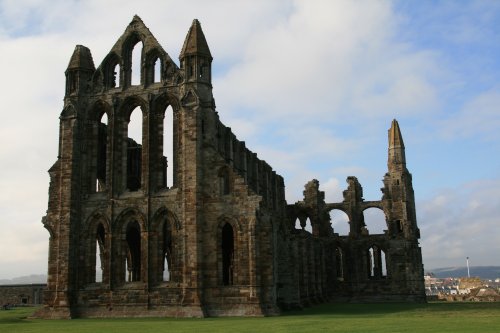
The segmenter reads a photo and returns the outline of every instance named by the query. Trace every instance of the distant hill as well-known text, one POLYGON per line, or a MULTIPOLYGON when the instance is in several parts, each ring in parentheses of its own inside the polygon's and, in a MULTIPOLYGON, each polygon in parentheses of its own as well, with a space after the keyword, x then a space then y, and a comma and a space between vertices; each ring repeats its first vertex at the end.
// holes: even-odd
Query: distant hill
MULTIPOLYGON (((479 277, 483 279, 489 279, 493 280, 500 277, 500 266, 470 266, 470 277, 479 277)), ((467 277, 467 267, 447 267, 445 268, 438 268, 427 270, 427 272, 431 272, 438 278, 445 278, 450 277, 454 278, 467 277)))
POLYGON ((0 285, 25 284, 33 284, 46 283, 47 281, 47 275, 33 275, 32 273, 32 275, 13 278, 14 279, 0 279, 0 285))
MULTIPOLYGON (((500 266, 470 266, 470 273, 471 277, 479 277, 483 279, 489 279, 493 280, 500 277, 500 266)), ((454 278, 467 277, 467 267, 446 267, 444 268, 437 268, 426 270, 426 273, 433 273, 438 278, 445 278, 449 277, 454 278)), ((0 279, 0 285, 25 284, 32 284, 47 283, 47 275, 41 274, 36 275, 32 274, 33 275, 17 277, 12 279, 0 279)))

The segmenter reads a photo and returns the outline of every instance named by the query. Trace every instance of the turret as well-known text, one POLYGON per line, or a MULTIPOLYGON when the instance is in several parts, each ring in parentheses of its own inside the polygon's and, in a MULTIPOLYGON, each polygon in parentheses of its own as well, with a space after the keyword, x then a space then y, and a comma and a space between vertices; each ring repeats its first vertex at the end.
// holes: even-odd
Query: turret
POLYGON ((192 23, 185 40, 179 57, 180 61, 181 67, 185 72, 185 82, 197 82, 211 84, 211 63, 213 59, 210 52, 208 45, 199 22, 196 18, 192 23))
POLYGON ((66 75, 66 96, 77 94, 81 94, 86 92, 87 85, 93 74, 95 69, 90 49, 82 45, 77 45, 72 55, 67 69, 65 73, 66 75))
POLYGON ((405 149, 399 125, 394 119, 388 132, 389 145, 388 146, 388 172, 384 178, 384 187, 382 190, 384 194, 383 200, 387 208, 391 211, 389 224, 391 234, 396 235, 403 235, 407 238, 419 238, 419 232, 416 223, 415 203, 412 182, 412 177, 406 166, 405 149))
POLYGON ((388 166, 389 172, 394 171, 402 171, 406 169, 405 147, 399 126, 398 122, 394 119, 389 130, 388 139, 389 139, 388 152, 388 166))

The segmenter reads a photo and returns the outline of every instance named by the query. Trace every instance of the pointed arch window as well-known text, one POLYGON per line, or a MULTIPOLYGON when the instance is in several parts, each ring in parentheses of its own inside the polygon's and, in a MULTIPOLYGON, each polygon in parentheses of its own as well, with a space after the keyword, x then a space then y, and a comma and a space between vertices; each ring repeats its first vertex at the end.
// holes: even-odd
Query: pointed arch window
POLYGON ((227 222, 222 229, 222 242, 221 246, 222 252, 222 282, 225 286, 229 285, 233 285, 234 263, 234 235, 232 226, 227 222))
POLYGON ((386 257, 385 250, 384 252, 381 248, 380 252, 381 266, 381 276, 382 278, 387 277, 387 266, 386 257))
POLYGON ((385 251, 380 248, 379 246, 373 245, 368 250, 367 256, 368 276, 371 279, 376 279, 385 278, 387 275, 387 268, 386 255, 385 251))
POLYGON ((141 281, 141 240, 140 227, 136 220, 128 224, 126 231, 126 235, 125 260, 125 275, 126 273, 125 280, 127 282, 141 281))
POLYGON ((116 63, 113 68, 110 79, 110 86, 111 88, 120 87, 121 70, 120 65, 119 63, 116 63))
POLYGON ((308 232, 311 233, 313 232, 313 228, 311 220, 308 216, 305 222, 304 228, 303 229, 308 232))
POLYGON ((298 217, 297 217, 295 221, 294 229, 296 230, 300 230, 302 229, 301 222, 298 217))
POLYGON ((343 250, 339 247, 337 247, 335 251, 335 256, 336 274, 336 278, 339 280, 344 280, 344 255, 343 250))
POLYGON ((163 168, 163 174, 164 172, 163 181, 164 187, 170 188, 174 186, 174 150, 175 133, 174 126, 174 112, 172 106, 169 105, 166 109, 164 114, 163 127, 163 168))
POLYGON ((139 85, 141 84, 142 62, 142 55, 143 45, 142 41, 138 41, 134 46, 131 53, 131 85, 139 85))
POLYGON ((96 179, 95 192, 103 192, 106 188, 106 168, 107 158, 108 126, 108 118, 105 112, 98 123, 97 135, 96 164, 96 179))
POLYGON ((374 247, 370 247, 368 251, 368 260, 369 276, 370 278, 374 278, 375 276, 376 266, 375 251, 374 247))
POLYGON ((128 191, 136 191, 140 189, 142 184, 142 140, 143 132, 142 134, 143 118, 141 107, 136 107, 131 114, 127 129, 127 177, 126 182, 128 191))
POLYGON ((94 282, 101 282, 103 281, 105 262, 105 240, 106 236, 105 234, 105 230, 102 224, 99 224, 96 234, 95 263, 95 273, 94 282))
POLYGON ((153 61, 153 78, 152 82, 154 83, 161 82, 161 60, 159 57, 155 57, 157 58, 153 61))
POLYGON ((172 264, 172 234, 167 221, 165 221, 163 225, 163 240, 162 244, 163 250, 162 249, 163 255, 163 281, 171 281, 172 275, 171 276, 172 264))

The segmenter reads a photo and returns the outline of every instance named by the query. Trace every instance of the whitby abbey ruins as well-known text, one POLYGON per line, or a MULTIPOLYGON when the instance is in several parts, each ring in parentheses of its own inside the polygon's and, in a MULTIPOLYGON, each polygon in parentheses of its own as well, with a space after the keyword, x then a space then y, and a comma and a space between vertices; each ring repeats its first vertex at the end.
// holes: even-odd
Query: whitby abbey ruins
POLYGON ((327 202, 316 179, 305 184, 303 201, 286 203, 284 179, 254 153, 220 120, 213 98, 211 72, 212 56, 199 22, 194 20, 185 39, 177 66, 139 17, 135 17, 96 69, 89 48, 77 44, 66 71, 66 89, 60 123, 58 157, 49 171, 50 178, 48 210, 42 221, 50 235, 48 279, 44 306, 36 316, 47 318, 151 316, 251 316, 274 315, 281 311, 329 301, 341 302, 390 301, 425 302, 422 261, 411 176, 406 167, 405 148, 398 123, 394 119, 388 133, 388 169, 384 179, 380 201, 364 201, 362 188, 356 177, 348 177, 342 202, 327 202), (369 208, 379 209, 384 213, 387 229, 382 234, 370 234, 364 220, 364 211, 369 208), (334 210, 342 210, 349 218, 349 234, 342 236, 333 228, 330 213, 334 210), (132 80, 132 53, 135 47, 141 47, 139 83, 132 80), (142 136, 134 139, 129 136, 129 123, 133 114, 141 117, 142 136), (172 157, 164 157, 164 137, 172 139, 172 157), (306 223, 310 223, 312 232, 305 229, 306 223))

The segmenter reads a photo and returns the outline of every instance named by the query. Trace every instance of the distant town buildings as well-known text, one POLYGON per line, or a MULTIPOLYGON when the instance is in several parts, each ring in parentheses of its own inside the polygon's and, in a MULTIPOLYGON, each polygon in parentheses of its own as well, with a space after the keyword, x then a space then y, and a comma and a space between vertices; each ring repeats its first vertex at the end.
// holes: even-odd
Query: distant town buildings
POLYGON ((484 280, 478 277, 448 278, 437 278, 431 273, 427 273, 424 277, 426 295, 428 300, 459 301, 500 301, 500 278, 493 280, 484 280))

